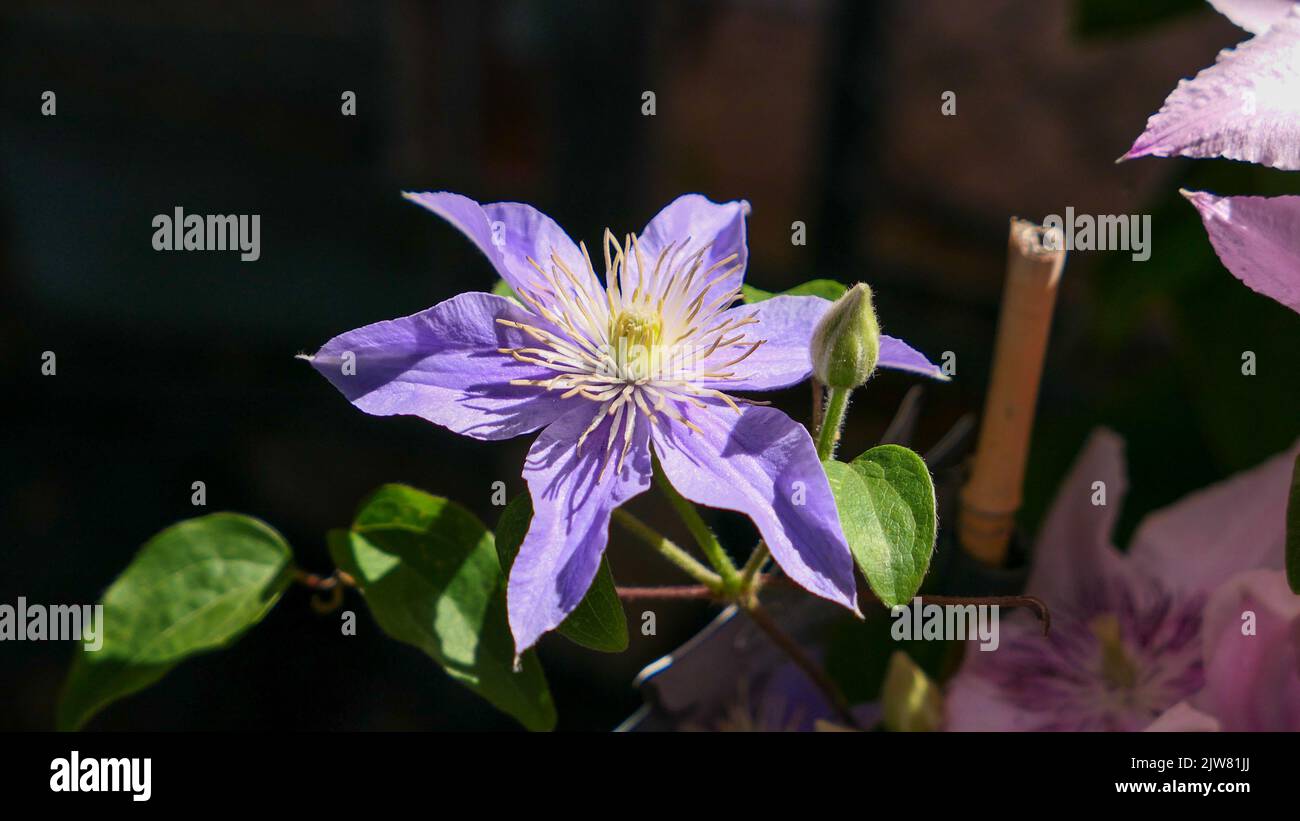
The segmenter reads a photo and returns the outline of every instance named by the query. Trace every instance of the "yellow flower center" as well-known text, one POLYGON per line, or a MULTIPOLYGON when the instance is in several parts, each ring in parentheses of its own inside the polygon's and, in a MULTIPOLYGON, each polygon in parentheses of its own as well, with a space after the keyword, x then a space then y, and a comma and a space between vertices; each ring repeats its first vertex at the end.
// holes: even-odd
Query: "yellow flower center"
POLYGON ((611 338, 629 348, 638 346, 649 350, 659 343, 662 332, 662 319, 658 314, 634 308, 621 311, 615 317, 612 324, 611 338))
POLYGON ((751 339, 744 329, 759 322, 757 316, 727 311, 740 297, 740 288, 727 277, 739 268, 737 252, 706 264, 711 242, 688 250, 689 238, 671 243, 652 257, 643 256, 638 239, 628 234, 621 244, 609 230, 605 236, 605 283, 600 283, 585 244, 580 244, 583 265, 572 265, 552 250, 549 268, 531 257, 527 259, 539 277, 530 288, 516 282, 516 293, 533 314, 559 330, 503 318, 496 322, 522 331, 531 342, 497 350, 519 361, 553 370, 553 377, 512 379, 510 384, 559 391, 562 400, 581 395, 597 405, 591 423, 578 438, 578 448, 607 420, 611 423, 604 438, 604 469, 616 452, 618 471, 633 441, 634 426, 640 419, 653 426, 667 419, 697 433, 701 430, 684 412, 688 407, 703 415, 720 404, 739 414, 738 401, 756 404, 751 400, 735 400, 716 386, 738 377, 734 369, 766 341, 751 339))
POLYGON ((645 380, 657 371, 658 347, 661 339, 663 322, 659 314, 636 308, 629 308, 617 313, 611 324, 612 355, 615 365, 615 371, 630 381, 645 380))
POLYGON ((1108 613, 1096 617, 1089 622, 1089 628, 1098 639, 1101 645, 1101 672, 1104 679, 1110 684, 1118 688, 1131 689, 1136 684, 1138 672, 1133 662, 1126 651, 1122 639, 1119 621, 1116 615, 1108 613))

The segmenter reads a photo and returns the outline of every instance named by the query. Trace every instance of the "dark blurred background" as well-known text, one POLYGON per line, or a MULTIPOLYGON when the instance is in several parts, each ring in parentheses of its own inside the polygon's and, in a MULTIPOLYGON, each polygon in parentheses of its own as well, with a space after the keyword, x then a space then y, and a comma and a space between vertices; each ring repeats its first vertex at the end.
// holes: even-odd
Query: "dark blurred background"
MULTIPOLYGON (((1141 513, 1281 449, 1295 437, 1300 396, 1282 355, 1300 350, 1300 328, 1288 310, 1245 289, 1220 267, 1179 184, 1231 194, 1297 192, 1289 176, 1238 164, 1149 160, 1114 166, 1173 85, 1246 36, 1196 0, 1143 3, 1021 0, 733 0, 718 2, 210 2, 9 2, 0 11, 0 370, 5 417, 0 495, 0 602, 93 603, 150 534, 180 519, 223 508, 259 515, 285 534, 306 569, 328 573, 324 531, 348 523, 361 496, 388 480, 455 497, 495 526, 491 482, 522 490, 519 468, 531 437, 484 446, 415 419, 366 417, 294 356, 356 326, 417 311, 459 292, 492 287, 492 269, 451 227, 399 198, 400 189, 451 189, 481 200, 526 200, 556 218, 576 239, 638 229, 669 199, 686 190, 751 201, 749 282, 775 291, 818 276, 873 284, 883 326, 936 358, 956 353, 956 382, 928 388, 917 444, 925 447, 983 399, 1011 215, 1153 213, 1153 258, 1133 264, 1127 252, 1074 254, 1068 262, 1043 392, 1023 523, 1030 529, 1090 426, 1108 424, 1128 437, 1132 487, 1121 530, 1128 531, 1141 513), (242 264, 235 253, 155 253, 150 219, 180 206, 190 213, 260 213, 262 259, 242 264), (207 483, 208 509, 190 506, 192 482, 207 483), (42 91, 57 93, 57 116, 40 116, 42 91), (1258 376, 1241 376, 1242 351, 1257 353, 1258 376), (57 377, 39 374, 45 350, 57 353, 57 377), (341 116, 342 92, 356 92, 357 116, 341 116), (957 115, 941 116, 942 92, 956 92, 957 115), (806 223, 807 245, 791 244, 793 221, 806 223), (642 92, 656 93, 656 115, 642 115, 642 92)), ((358 597, 359 637, 341 637, 337 617, 313 614, 305 590, 293 587, 268 618, 231 649, 196 658, 92 721, 95 729, 451 729, 515 727, 413 650, 381 637, 358 597)), ((686 603, 658 606, 658 636, 638 634, 625 654, 605 657, 551 637, 540 648, 565 729, 609 729, 637 706, 634 672, 699 629, 711 611, 686 603)), ((73 647, 66 642, 0 644, 0 729, 47 729, 73 647)), ((874 442, 912 379, 884 373, 856 404, 844 448, 854 453, 874 442)), ((672 569, 616 537, 610 560, 623 583, 671 583, 672 569)), ((651 493, 634 508, 672 534, 685 536, 651 493)), ((715 522, 731 544, 747 545, 746 523, 724 515, 715 522)), ((806 388, 776 397, 797 418, 809 417, 806 388)))

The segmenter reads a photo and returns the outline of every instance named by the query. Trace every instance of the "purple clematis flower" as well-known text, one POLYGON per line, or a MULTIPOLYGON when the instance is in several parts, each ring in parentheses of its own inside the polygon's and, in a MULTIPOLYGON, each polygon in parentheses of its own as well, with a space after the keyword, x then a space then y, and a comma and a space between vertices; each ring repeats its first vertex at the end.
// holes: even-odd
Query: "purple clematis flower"
MULTIPOLYGON (((735 306, 747 260, 745 202, 714 203, 699 195, 683 195, 661 211, 639 235, 617 239, 607 230, 603 245, 605 281, 599 279, 585 245, 576 245, 556 223, 530 206, 514 203, 480 204, 456 193, 432 192, 405 195, 449 222, 476 244, 521 301, 485 293, 464 293, 415 315, 363 327, 331 339, 310 362, 358 408, 374 415, 414 415, 480 440, 504 439, 542 429, 522 470, 533 500, 534 516, 507 583, 509 622, 520 653, 574 610, 590 586, 607 543, 611 511, 648 488, 652 474, 652 449, 672 485, 695 503, 742 512, 753 520, 777 562, 791 579, 817 595, 856 610, 853 565, 828 483, 807 430, 784 414, 731 393, 782 388, 809 378, 811 330, 831 303, 816 297, 779 296, 758 304, 735 306)), ((879 364, 943 378, 937 368, 901 341, 883 336, 879 364)))
POLYGON ((1260 465, 1149 515, 1139 525, 1127 554, 1118 553, 1110 539, 1125 486, 1122 440, 1111 431, 1095 431, 1060 490, 1038 538, 1027 592, 1045 600, 1053 610, 1052 633, 1045 638, 1032 618, 1020 613, 1002 622, 1000 648, 991 652, 968 651, 964 666, 949 684, 946 727, 951 730, 1076 730, 1210 729, 1222 722, 1235 729, 1288 729, 1300 718, 1295 668, 1300 611, 1282 579, 1284 528, 1290 470, 1300 443, 1260 465), (1245 635, 1241 629, 1243 612, 1252 608, 1259 613, 1259 634, 1245 635), (1253 725, 1242 714, 1260 712, 1253 725), (1099 489, 1106 494, 1105 504, 1097 504, 1099 489))

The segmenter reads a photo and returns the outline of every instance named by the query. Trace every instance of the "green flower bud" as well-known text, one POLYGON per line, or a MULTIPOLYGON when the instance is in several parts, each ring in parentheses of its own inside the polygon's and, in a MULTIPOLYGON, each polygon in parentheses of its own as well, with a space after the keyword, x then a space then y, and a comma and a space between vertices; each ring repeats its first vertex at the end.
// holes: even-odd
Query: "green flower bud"
POLYGON ((822 383, 832 388, 852 389, 864 385, 875 369, 879 353, 880 335, 870 289, 865 283, 858 283, 846 292, 824 315, 814 330, 811 345, 814 376, 822 383))

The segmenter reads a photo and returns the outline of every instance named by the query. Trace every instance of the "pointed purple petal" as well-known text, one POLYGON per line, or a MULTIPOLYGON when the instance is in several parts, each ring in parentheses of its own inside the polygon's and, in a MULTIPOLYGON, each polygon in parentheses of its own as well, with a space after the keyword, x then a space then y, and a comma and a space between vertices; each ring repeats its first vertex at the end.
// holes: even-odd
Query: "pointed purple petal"
MULTIPOLYGON (((599 293, 599 287, 591 273, 579 248, 553 220, 530 206, 518 203, 494 203, 483 205, 465 196, 448 192, 403 193, 406 198, 444 218, 471 240, 488 258, 498 273, 518 293, 552 288, 529 262, 530 258, 549 274, 553 271, 552 252, 591 294, 599 293)), ((571 282, 562 274, 555 280, 566 290, 572 290, 571 282)))
POLYGON ((664 418, 652 433, 655 449, 668 479, 685 498, 703 505, 742 512, 753 520, 777 562, 791 579, 813 593, 856 610, 854 564, 844 536, 830 487, 808 431, 777 409, 746 404, 739 415, 724 406, 711 405, 705 410, 690 408, 688 416, 702 431, 697 433, 664 418))
POLYGON ((1295 5, 1294 0, 1208 0, 1212 6, 1236 25, 1254 34, 1260 34, 1288 15, 1295 5))
POLYGON ((1294 9, 1262 34, 1219 54, 1215 65, 1200 72, 1194 79, 1181 81, 1157 113, 1150 117, 1145 130, 1121 160, 1145 156, 1223 157, 1290 170, 1300 169, 1300 35, 1300 9, 1294 9))
POLYGON ((555 372, 517 361, 497 349, 529 344, 521 332, 497 323, 497 318, 536 322, 508 299, 488 293, 464 293, 420 313, 363 327, 330 339, 309 362, 358 408, 372 415, 414 415, 478 439, 503 439, 540 429, 582 400, 559 400, 559 395, 531 386, 511 386, 511 379, 541 379, 553 376, 555 372))
MULTIPOLYGON (((757 391, 777 389, 800 383, 809 377, 812 369, 810 347, 813 330, 832 303, 822 297, 783 295, 749 305, 736 306, 718 319, 756 317, 760 322, 746 327, 746 336, 755 341, 764 340, 755 352, 736 365, 724 369, 736 373, 736 378, 715 381, 714 386, 725 391, 757 391)), ((878 367, 906 371, 946 381, 948 377, 922 354, 898 339, 882 334, 878 367)), ((714 369, 737 357, 736 348, 728 346, 704 361, 702 370, 714 369)))
MULTIPOLYGON (((777 296, 759 303, 731 308, 718 318, 718 324, 730 318, 739 319, 754 317, 759 321, 743 329, 749 340, 763 342, 752 354, 726 371, 735 373, 737 378, 720 380, 715 383, 717 388, 726 391, 749 391, 778 389, 802 382, 810 376, 812 367, 809 346, 814 327, 832 303, 818 296, 777 296)), ((725 347, 703 362, 702 371, 715 370, 738 356, 736 347, 725 347)))
POLYGON ((678 266, 702 248, 707 248, 702 258, 695 293, 708 290, 708 300, 720 298, 739 288, 747 265, 746 218, 751 208, 746 200, 716 203, 699 194, 687 194, 679 197, 659 212, 647 225, 638 239, 641 260, 648 274, 654 270, 659 255, 671 246, 678 266), (734 254, 735 258, 724 264, 719 263, 734 254))
POLYGON ((942 372, 940 368, 932 363, 922 354, 901 340, 882 334, 880 340, 880 347, 877 367, 909 372, 948 382, 949 377, 942 372))
POLYGON ((606 464, 605 453, 612 423, 608 417, 588 437, 579 450, 576 443, 595 418, 598 405, 582 399, 582 404, 549 426, 531 447, 524 470, 534 508, 533 520, 510 573, 507 597, 509 620, 518 653, 532 646, 544 633, 558 626, 583 598, 594 577, 607 544, 610 514, 616 507, 647 489, 651 478, 651 462, 645 422, 639 415, 620 471, 618 462, 623 446, 624 423, 618 426, 612 453, 606 464))
POLYGON ((1300 443, 1253 468, 1189 495, 1171 505, 1147 515, 1137 526, 1129 553, 1130 561, 1150 576, 1160 579, 1168 588, 1193 593, 1212 590, 1225 579, 1240 571, 1257 568, 1279 569, 1283 566, 1286 512, 1291 473, 1299 447, 1300 443))
POLYGON ((1219 197, 1206 192, 1182 191, 1184 195, 1199 211, 1212 245, 1226 268, 1250 288, 1300 313, 1300 196, 1262 197, 1219 197))

